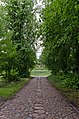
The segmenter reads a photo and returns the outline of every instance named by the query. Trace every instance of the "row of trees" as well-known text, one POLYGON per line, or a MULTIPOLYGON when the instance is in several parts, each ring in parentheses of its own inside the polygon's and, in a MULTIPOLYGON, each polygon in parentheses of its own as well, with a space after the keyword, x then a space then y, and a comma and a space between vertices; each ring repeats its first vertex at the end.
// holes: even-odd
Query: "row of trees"
POLYGON ((35 30, 37 25, 35 15, 33 8, 34 5, 32 1, 30 0, 1 0, 0 5, 0 75, 3 75, 7 80, 8 81, 16 80, 17 78, 17 76, 23 77, 27 77, 30 76, 30 72, 33 67, 35 63, 36 58, 35 51, 34 43, 36 34, 36 30, 35 30))
POLYGON ((56 73, 61 71, 65 74, 70 72, 79 74, 79 1, 77 0, 49 0, 49 1, 44 10, 43 9, 42 17, 43 23, 41 27, 42 31, 43 41, 44 50, 41 57, 42 62, 51 70, 52 70, 52 73, 56 73))

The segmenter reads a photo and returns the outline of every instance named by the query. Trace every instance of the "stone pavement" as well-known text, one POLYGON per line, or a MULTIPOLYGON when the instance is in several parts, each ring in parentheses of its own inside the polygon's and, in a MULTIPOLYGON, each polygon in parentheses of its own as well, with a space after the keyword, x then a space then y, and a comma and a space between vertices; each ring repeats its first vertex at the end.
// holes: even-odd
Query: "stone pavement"
POLYGON ((51 85, 47 80, 46 78, 42 77, 37 77, 39 78, 34 78, 30 81, 28 85, 27 85, 18 93, 11 99, 7 101, 1 106, 0 113, 0 119, 79 119, 79 113, 75 107, 72 107, 70 103, 65 99, 63 95, 62 95, 53 87, 51 87, 51 85))

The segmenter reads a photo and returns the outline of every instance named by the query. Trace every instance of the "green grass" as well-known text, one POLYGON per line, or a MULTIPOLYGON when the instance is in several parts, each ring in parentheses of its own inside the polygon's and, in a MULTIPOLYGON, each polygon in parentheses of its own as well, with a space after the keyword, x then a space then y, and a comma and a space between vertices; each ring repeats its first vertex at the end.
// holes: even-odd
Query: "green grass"
POLYGON ((56 75, 50 75, 48 78, 48 79, 51 83, 51 84, 57 88, 57 89, 62 90, 66 90, 66 89, 63 84, 62 80, 59 80, 56 75))
MULTIPOLYGON (((58 76, 54 75, 50 75, 48 78, 48 79, 52 85, 60 91, 72 102, 78 106, 79 106, 79 89, 75 89, 75 86, 74 88, 66 86, 66 83, 62 77, 62 75, 60 79, 60 76, 58 79, 58 76)), ((70 78, 70 80, 71 80, 71 79, 70 78)), ((69 81, 69 83, 70 83, 70 82, 69 81)))
POLYGON ((2 87, 0 87, 0 97, 7 98, 9 98, 17 93, 29 80, 30 79, 21 79, 20 81, 11 83, 12 84, 7 84, 6 86, 2 87))
POLYGON ((49 70, 45 69, 40 69, 42 70, 36 69, 35 69, 31 71, 31 75, 32 77, 37 76, 44 76, 48 77, 51 73, 49 70))

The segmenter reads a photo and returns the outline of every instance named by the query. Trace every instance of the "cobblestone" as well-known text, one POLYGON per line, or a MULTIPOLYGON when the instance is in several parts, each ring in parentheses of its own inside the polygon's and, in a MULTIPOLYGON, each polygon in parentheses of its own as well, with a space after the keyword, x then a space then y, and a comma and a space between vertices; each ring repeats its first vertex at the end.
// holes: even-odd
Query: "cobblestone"
POLYGON ((40 78, 33 78, 29 83, 29 84, 24 87, 20 92, 16 94, 16 96, 11 99, 7 101, 1 106, 0 111, 0 119, 79 119, 79 114, 78 110, 76 111, 66 99, 63 95, 58 92, 53 86, 52 88, 49 82, 48 82, 46 78, 42 77, 38 77, 40 78))

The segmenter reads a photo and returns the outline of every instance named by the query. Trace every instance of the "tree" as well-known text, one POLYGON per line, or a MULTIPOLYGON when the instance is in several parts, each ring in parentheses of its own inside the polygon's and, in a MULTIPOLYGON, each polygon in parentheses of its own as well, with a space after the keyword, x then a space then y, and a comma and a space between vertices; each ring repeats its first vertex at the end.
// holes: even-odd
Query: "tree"
POLYGON ((71 72, 71 71, 79 74, 79 40, 78 28, 79 30, 78 19, 79 15, 78 13, 79 9, 79 5, 77 0, 73 0, 68 1, 64 0, 57 0, 49 2, 51 4, 47 4, 45 9, 43 10, 42 17, 43 23, 42 27, 43 31, 43 35, 42 33, 44 39, 43 42, 43 44, 45 48, 43 52, 43 56, 45 60, 46 61, 44 61, 47 67, 53 71, 51 72, 55 72, 63 71, 65 74, 71 72))
POLYGON ((17 65, 18 61, 17 57, 18 55, 16 49, 16 45, 13 44, 10 38, 11 37, 11 33, 10 33, 6 34, 6 35, 5 39, 1 40, 0 43, 0 48, 1 46, 0 53, 0 71, 3 75, 4 73, 4 76, 7 80, 9 83, 12 79, 13 82, 13 80, 17 80, 17 76, 16 78, 15 76, 16 79, 14 79, 13 74, 14 76, 13 72, 15 71, 17 75, 18 70, 17 69, 17 65))
POLYGON ((0 22, 1 27, 0 40, 1 38, 0 44, 1 48, 0 53, 1 54, 0 59, 0 70, 2 73, 6 72, 6 75, 5 75, 8 81, 14 80, 13 79, 13 75, 14 77, 13 71, 15 74, 16 75, 22 77, 28 77, 30 75, 30 71, 33 67, 35 63, 36 56, 35 55, 35 50, 34 43, 36 34, 36 30, 35 30, 37 23, 34 21, 36 20, 34 15, 33 6, 33 2, 29 0, 18 0, 20 1, 14 0, 0 0, 2 1, 0 7, 0 8, 2 11, 1 15, 0 13, 0 18, 2 22, 2 25, 0 22), (4 24, 3 22, 4 20, 4 24))
MULTIPOLYGON (((34 24, 35 26, 35 21, 34 21, 35 19, 33 11, 33 2, 29 1, 31 0, 26 1, 24 0, 25 1, 20 0, 22 1, 17 1, 13 0, 12 2, 11 0, 9 4, 9 1, 7 6, 8 10, 9 24, 9 26, 8 24, 10 30, 13 30, 13 33, 12 40, 14 44, 17 43, 18 45, 17 50, 20 55, 19 56, 19 63, 20 61, 19 65, 20 65, 19 67, 21 68, 18 68, 19 72, 19 76, 20 75, 23 77, 24 76, 28 76, 26 75, 30 73, 28 73, 29 71, 29 69, 32 64, 31 63, 29 59, 27 64, 27 58, 28 56, 30 60, 29 50, 28 49, 30 46, 30 51, 34 52, 34 47, 35 33, 35 29, 33 28, 35 28, 34 24), (27 74, 24 73, 25 71, 22 70, 26 70, 27 72, 27 74), (24 75, 22 76, 22 73, 24 75), (29 64, 30 64, 31 64, 30 66, 29 64), (25 67, 26 65, 26 69, 25 67)), ((35 53, 32 54, 35 55, 35 53)), ((34 60, 33 63, 34 65, 34 60)), ((34 55, 33 57, 35 57, 34 55)))

